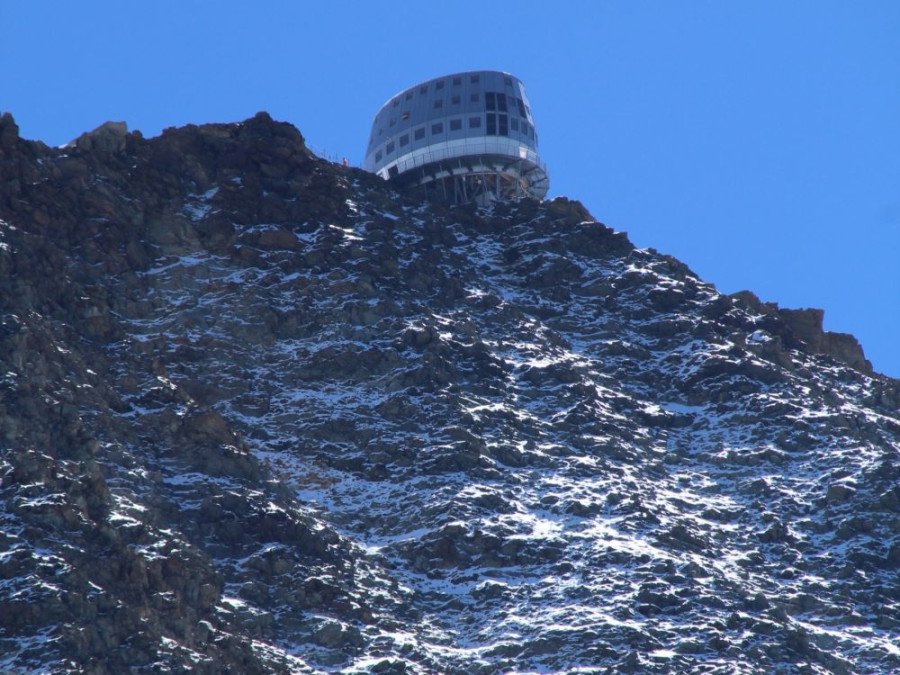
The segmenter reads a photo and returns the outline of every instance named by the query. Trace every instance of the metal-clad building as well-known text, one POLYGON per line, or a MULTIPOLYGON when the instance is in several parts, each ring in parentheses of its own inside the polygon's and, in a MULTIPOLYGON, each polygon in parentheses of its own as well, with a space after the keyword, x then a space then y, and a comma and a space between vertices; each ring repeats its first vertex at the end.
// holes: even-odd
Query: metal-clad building
POLYGON ((538 135, 523 84, 515 76, 497 71, 473 71, 439 77, 406 89, 390 99, 375 116, 364 163, 364 169, 396 182, 423 186, 431 197, 456 203, 470 201, 486 202, 495 199, 515 199, 527 196, 544 198, 549 186, 547 170, 538 153, 538 135))

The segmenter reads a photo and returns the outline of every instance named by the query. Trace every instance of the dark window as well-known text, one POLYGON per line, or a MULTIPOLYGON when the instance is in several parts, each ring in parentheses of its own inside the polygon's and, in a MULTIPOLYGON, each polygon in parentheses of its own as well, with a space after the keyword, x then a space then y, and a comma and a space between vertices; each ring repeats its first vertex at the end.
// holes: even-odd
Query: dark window
POLYGON ((507 112, 507 100, 506 95, 502 93, 498 93, 497 98, 498 110, 501 112, 507 112))
POLYGON ((526 137, 528 137, 529 126, 528 122, 527 122, 523 120, 522 123, 522 135, 526 137))
POLYGON ((499 135, 508 136, 508 116, 503 114, 498 115, 499 129, 499 135))
POLYGON ((426 128, 422 127, 417 129, 414 132, 414 140, 420 140, 425 137, 425 129, 426 128))
POLYGON ((474 74, 470 76, 470 82, 473 83, 478 83, 479 81, 479 76, 478 74, 474 74))
POLYGON ((390 127, 394 127, 396 123, 395 119, 391 118, 389 124, 390 127))
POLYGON ((493 92, 485 92, 485 109, 491 111, 496 110, 496 94, 493 92))
POLYGON ((505 75, 504 80, 505 84, 509 86, 512 86, 512 80, 510 77, 506 77, 505 75))
POLYGON ((438 99, 434 101, 434 103, 433 107, 436 109, 441 108, 443 104, 443 100, 442 99, 438 99))
POLYGON ((516 101, 520 116, 522 117, 526 117, 526 112, 523 100, 521 98, 517 98, 516 101))
POLYGON ((497 131, 496 124, 496 114, 492 113, 488 113, 486 116, 486 135, 496 135, 497 131))
POLYGON ((420 87, 419 93, 423 95, 428 93, 428 89, 427 85, 420 87))
POLYGON ((475 128, 481 128, 481 117, 469 117, 469 121, 468 125, 470 129, 475 128))
POLYGON ((398 106, 400 102, 399 99, 395 99, 393 102, 393 106, 396 107, 398 106))
POLYGON ((443 133, 443 122, 432 123, 431 129, 431 133, 434 135, 443 133))
POLYGON ((462 123, 461 119, 451 119, 449 123, 449 131, 457 131, 462 129, 462 123))
POLYGON ((395 165, 389 168, 389 176, 391 177, 395 177, 399 174, 399 170, 397 166, 395 165))
POLYGON ((411 100, 413 97, 413 91, 412 93, 411 91, 406 93, 405 98, 407 100, 411 100))
POLYGON ((385 149, 386 154, 390 154, 390 153, 394 152, 395 147, 393 142, 388 142, 385 149))
POLYGON ((455 95, 451 97, 451 104, 455 105, 459 105, 461 100, 460 96, 459 95, 455 95))
POLYGON ((452 84, 453 86, 457 86, 461 85, 461 77, 454 77, 452 80, 452 84))
POLYGON ((409 119, 410 115, 411 114, 407 111, 405 113, 404 111, 401 117, 403 121, 409 119))
POLYGON ((378 162, 381 160, 382 156, 382 152, 380 150, 376 152, 375 157, 375 161, 378 162))
POLYGON ((479 98, 479 94, 477 93, 474 93, 470 94, 470 101, 473 102, 478 102, 479 98))
POLYGON ((444 88, 444 81, 438 81, 435 86, 436 90, 440 90, 444 88))
POLYGON ((399 146, 402 147, 406 146, 409 142, 409 134, 404 134, 399 137, 399 146))
POLYGON ((515 117, 510 117, 509 122, 510 128, 514 131, 518 131, 519 127, 519 120, 515 117))

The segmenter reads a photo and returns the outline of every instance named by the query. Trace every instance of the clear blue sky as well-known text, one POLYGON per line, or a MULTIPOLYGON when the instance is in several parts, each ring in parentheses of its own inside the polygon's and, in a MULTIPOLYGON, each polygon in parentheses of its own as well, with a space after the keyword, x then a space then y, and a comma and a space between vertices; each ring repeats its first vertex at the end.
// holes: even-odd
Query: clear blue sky
POLYGON ((635 244, 675 255, 724 292, 748 289, 785 307, 823 307, 826 329, 856 334, 878 372, 900 376, 900 1, 766 0, 638 0, 566 2, 439 2, 250 2, 0 0, 0 109, 12 112, 24 136, 58 146, 108 120, 122 120, 151 137, 167 126, 243 119, 262 109, 298 127, 312 147, 361 163, 372 116, 388 97, 415 82, 455 71, 488 68, 511 71, 526 83, 551 177, 551 193, 581 200, 599 221, 628 232, 635 244))

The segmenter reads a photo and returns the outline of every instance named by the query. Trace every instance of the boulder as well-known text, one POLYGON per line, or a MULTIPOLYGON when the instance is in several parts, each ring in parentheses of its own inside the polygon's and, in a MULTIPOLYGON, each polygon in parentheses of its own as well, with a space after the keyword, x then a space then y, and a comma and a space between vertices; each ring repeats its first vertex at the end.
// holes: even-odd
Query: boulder
POLYGON ((127 124, 123 122, 116 122, 108 121, 91 131, 81 135, 74 142, 75 147, 79 150, 86 152, 94 151, 102 153, 120 153, 124 151, 126 146, 126 137, 128 133, 127 124))

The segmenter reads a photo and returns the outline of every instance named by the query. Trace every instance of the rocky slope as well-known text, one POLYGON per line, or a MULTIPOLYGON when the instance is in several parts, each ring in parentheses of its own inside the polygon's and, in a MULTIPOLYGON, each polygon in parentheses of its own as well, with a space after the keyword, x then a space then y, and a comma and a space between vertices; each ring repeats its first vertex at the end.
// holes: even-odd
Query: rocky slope
POLYGON ((429 206, 365 173, 316 160, 294 128, 261 114, 241 124, 188 126, 148 140, 110 123, 61 150, 23 140, 7 114, 0 126, 0 668, 15 672, 532 672, 877 673, 900 669, 900 386, 873 373, 853 337, 823 332, 818 310, 784 310, 746 293, 727 298, 671 257, 639 249, 568 200, 451 208, 429 206))

